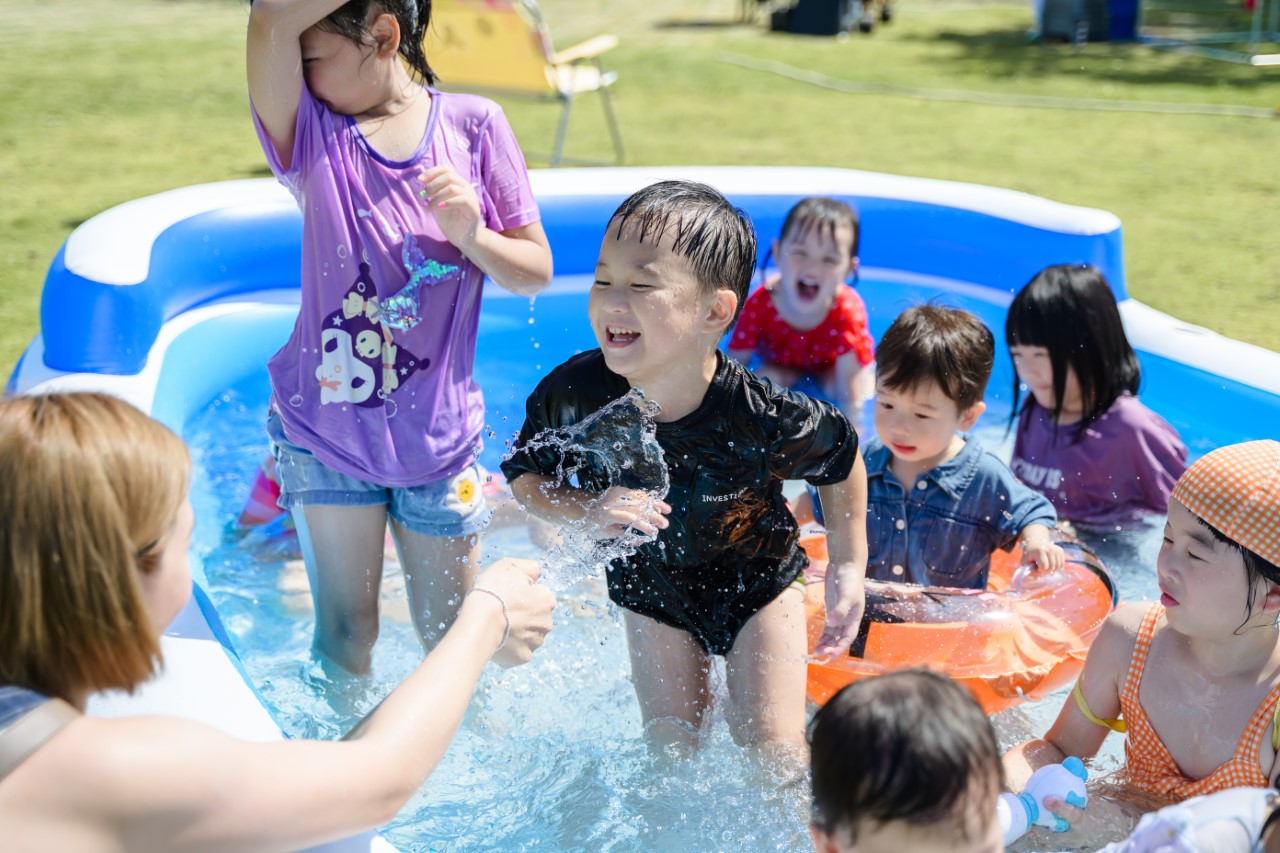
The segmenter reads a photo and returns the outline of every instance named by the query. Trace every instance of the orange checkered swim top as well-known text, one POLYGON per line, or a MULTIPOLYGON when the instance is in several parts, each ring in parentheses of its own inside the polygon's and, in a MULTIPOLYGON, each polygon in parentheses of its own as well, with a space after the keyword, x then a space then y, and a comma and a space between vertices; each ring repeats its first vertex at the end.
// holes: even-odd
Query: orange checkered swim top
POLYGON ((1280 725, 1280 685, 1276 686, 1251 717, 1242 734, 1232 757, 1203 779, 1195 780, 1185 776, 1150 723, 1139 701, 1139 688, 1150 645, 1165 608, 1157 602, 1148 609, 1142 621, 1120 699, 1122 714, 1127 726, 1125 747, 1126 761, 1125 773, 1132 784, 1150 792, 1179 800, 1240 786, 1269 787, 1269 780, 1258 763, 1262 738, 1270 734, 1275 742, 1280 725))

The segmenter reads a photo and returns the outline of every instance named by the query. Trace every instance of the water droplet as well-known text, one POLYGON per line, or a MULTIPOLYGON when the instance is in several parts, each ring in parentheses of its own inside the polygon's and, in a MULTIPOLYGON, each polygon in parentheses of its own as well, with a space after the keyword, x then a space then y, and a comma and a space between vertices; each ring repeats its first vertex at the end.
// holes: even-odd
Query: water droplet
POLYGON ((304 403, 304 399, 301 394, 296 394, 291 396, 289 400, 289 404, 294 407, 301 407, 304 403))

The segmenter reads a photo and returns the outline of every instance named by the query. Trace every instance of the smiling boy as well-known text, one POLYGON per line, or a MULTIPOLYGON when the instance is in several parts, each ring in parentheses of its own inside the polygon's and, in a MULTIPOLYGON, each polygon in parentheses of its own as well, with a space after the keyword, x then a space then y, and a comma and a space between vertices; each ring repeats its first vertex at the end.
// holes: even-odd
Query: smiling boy
POLYGON ((829 539, 832 558, 826 579, 827 622, 818 651, 835 654, 847 648, 862 616, 865 557, 865 476, 856 434, 837 408, 761 381, 716 348, 747 293, 755 262, 756 239, 748 217, 710 186, 669 180, 652 185, 627 198, 609 221, 589 299, 589 319, 600 348, 573 357, 546 376, 528 400, 526 419, 512 455, 502 466, 515 495, 534 513, 553 522, 582 524, 600 537, 616 537, 630 527, 650 537, 635 553, 608 566, 609 597, 624 609, 634 682, 647 734, 658 743, 692 746, 711 700, 707 681, 711 655, 725 656, 732 734, 739 743, 774 745, 804 754, 806 653, 803 595, 797 584, 807 561, 781 490, 785 479, 804 479, 819 486, 834 518, 829 539), (563 458, 544 442, 528 446, 535 435, 578 422, 635 387, 661 407, 656 432, 671 478, 666 504, 584 467, 573 486, 555 477, 563 458))
POLYGON ((1066 555, 1049 537, 1057 516, 1048 500, 1019 482, 1007 466, 970 437, 960 435, 970 430, 986 407, 982 399, 994 360, 994 338, 990 330, 969 312, 935 305, 921 305, 904 311, 887 330, 876 349, 878 373, 874 420, 876 436, 865 448, 868 477, 868 577, 879 580, 965 588, 985 588, 992 551, 1020 544, 1025 558, 1043 569, 1061 569, 1066 555))

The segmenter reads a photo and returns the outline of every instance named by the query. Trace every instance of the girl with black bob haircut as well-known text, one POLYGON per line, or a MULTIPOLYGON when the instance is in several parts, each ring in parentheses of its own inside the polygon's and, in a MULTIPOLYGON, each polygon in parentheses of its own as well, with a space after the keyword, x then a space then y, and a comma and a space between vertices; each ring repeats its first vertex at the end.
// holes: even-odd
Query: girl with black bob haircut
POLYGON ((1173 484, 1185 468, 1187 452, 1175 429, 1136 399, 1141 379, 1141 366, 1128 340, 1111 287, 1099 269, 1082 263, 1045 267, 1015 296, 1006 316, 1006 339, 1015 370, 1013 419, 1016 423, 1016 438, 1011 467, 1026 484, 1048 496, 1061 516, 1085 524, 1109 524, 1164 510, 1173 484), (1024 385, 1029 393, 1021 398, 1024 385))

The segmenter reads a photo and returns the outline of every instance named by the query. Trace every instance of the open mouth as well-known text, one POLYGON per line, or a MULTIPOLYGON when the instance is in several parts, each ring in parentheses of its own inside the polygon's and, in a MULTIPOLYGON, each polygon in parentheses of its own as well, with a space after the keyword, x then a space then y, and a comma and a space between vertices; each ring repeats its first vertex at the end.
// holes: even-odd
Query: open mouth
POLYGON ((801 301, 810 302, 818 298, 821 288, 820 284, 812 283, 802 280, 797 280, 796 285, 796 291, 798 296, 801 301))
POLYGON ((1160 603, 1166 607, 1177 606, 1180 602, 1166 591, 1162 588, 1161 590, 1160 603))
POLYGON ((640 333, 631 329, 625 327, 615 326, 606 326, 606 340, 609 345, 619 347, 626 346, 631 344, 640 337, 640 333))
POLYGON ((915 452, 917 446, 911 445, 904 445, 895 442, 891 444, 892 449, 897 453, 901 455, 908 455, 915 452))

